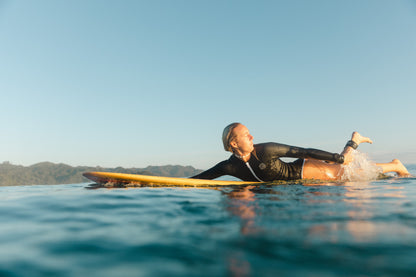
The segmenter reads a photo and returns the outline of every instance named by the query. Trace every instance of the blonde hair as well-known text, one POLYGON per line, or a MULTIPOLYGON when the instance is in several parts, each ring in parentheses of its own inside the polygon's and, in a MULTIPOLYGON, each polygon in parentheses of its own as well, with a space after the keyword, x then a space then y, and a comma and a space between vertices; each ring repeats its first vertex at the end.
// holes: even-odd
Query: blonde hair
POLYGON ((236 123, 232 123, 225 127, 223 131, 222 138, 223 144, 225 151, 233 152, 230 144, 232 140, 236 137, 234 133, 233 132, 234 128, 235 128, 242 123, 234 122, 236 123))

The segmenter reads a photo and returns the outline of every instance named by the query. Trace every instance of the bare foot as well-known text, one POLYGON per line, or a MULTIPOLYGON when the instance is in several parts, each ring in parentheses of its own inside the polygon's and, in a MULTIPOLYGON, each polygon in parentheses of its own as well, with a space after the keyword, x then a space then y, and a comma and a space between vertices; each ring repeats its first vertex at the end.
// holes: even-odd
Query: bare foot
POLYGON ((395 160, 392 160, 392 164, 393 162, 396 166, 397 167, 396 172, 397 173, 399 177, 407 177, 411 176, 407 169, 406 168, 401 162, 401 161, 397 159, 393 159, 395 160))
POLYGON ((370 138, 362 136, 362 135, 357 132, 353 132, 351 139, 353 141, 359 145, 359 144, 364 143, 368 143, 372 144, 373 142, 370 138))

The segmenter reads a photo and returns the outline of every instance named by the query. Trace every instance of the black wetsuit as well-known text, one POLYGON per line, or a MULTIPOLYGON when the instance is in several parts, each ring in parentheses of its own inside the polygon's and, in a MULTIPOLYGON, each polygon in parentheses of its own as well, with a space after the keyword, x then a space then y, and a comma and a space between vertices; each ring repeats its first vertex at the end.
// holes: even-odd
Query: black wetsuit
POLYGON ((227 160, 221 162, 209 169, 191 178, 208 179, 214 179, 226 175, 234 176, 244 181, 262 181, 285 180, 292 180, 301 179, 304 159, 308 158, 328 161, 340 163, 344 163, 344 156, 339 154, 326 152, 321 150, 308 148, 308 149, 281 144, 275 143, 263 143, 254 145, 254 149, 248 162, 245 162, 233 155, 227 160), (281 157, 300 158, 292 162, 284 162, 280 160, 281 157))

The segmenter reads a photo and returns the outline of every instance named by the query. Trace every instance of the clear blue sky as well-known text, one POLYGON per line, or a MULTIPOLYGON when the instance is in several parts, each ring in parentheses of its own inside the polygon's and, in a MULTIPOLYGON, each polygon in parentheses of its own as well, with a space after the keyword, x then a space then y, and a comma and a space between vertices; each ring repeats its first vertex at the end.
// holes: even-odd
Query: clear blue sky
POLYGON ((46 161, 75 165, 140 167, 171 164, 190 165, 204 169, 229 156, 223 151, 220 137, 224 126, 233 121, 243 122, 250 130, 256 142, 272 141, 339 152, 354 129, 370 137, 376 142, 360 149, 379 161, 388 161, 397 157, 408 163, 416 163, 416 2, 410 0, 296 1, 149 1, 75 1, 0 1, 0 67, 1 117, 0 160, 23 165, 46 161))

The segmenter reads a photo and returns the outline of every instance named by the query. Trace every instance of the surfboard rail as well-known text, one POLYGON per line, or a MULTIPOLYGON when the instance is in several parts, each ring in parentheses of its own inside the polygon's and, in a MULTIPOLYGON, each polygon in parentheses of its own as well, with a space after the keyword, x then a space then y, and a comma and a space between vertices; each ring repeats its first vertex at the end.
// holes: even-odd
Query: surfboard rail
POLYGON ((135 174, 131 174, 108 172, 84 172, 83 176, 99 184, 108 184, 106 183, 118 184, 128 186, 190 186, 194 187, 213 186, 224 186, 247 185, 255 185, 262 184, 262 182, 231 181, 223 180, 212 180, 200 179, 186 178, 170 177, 156 176, 135 174))

